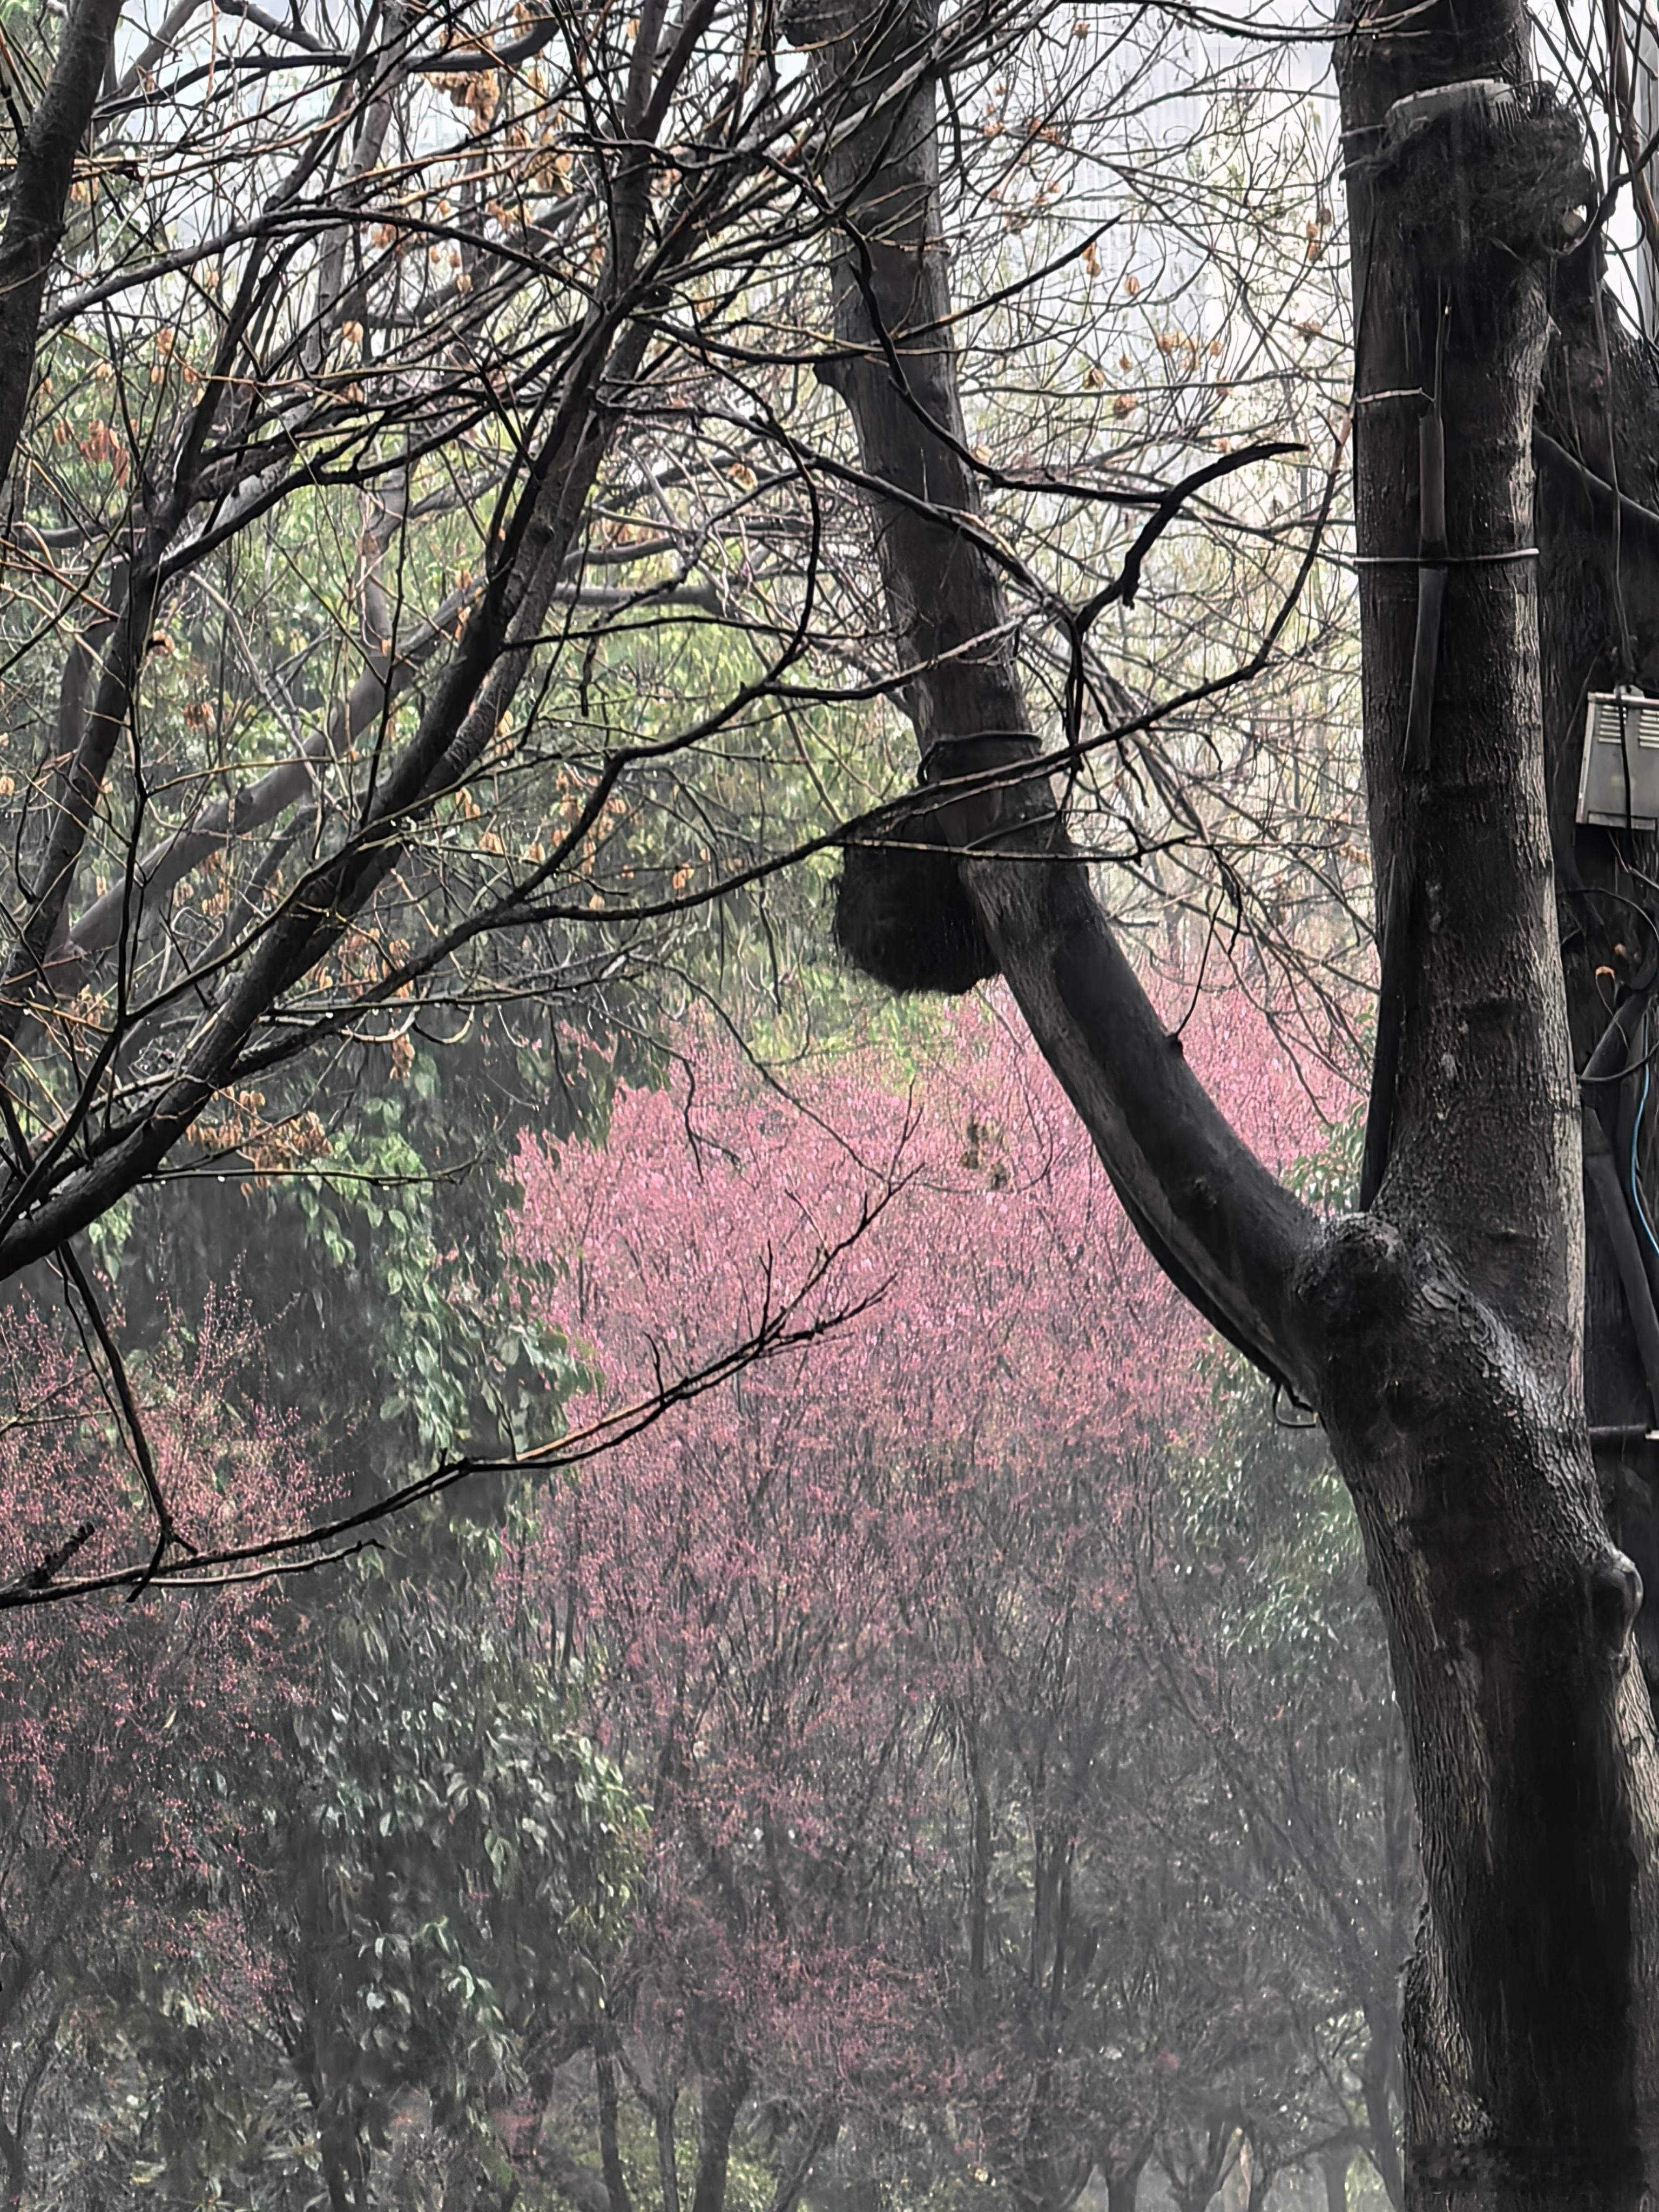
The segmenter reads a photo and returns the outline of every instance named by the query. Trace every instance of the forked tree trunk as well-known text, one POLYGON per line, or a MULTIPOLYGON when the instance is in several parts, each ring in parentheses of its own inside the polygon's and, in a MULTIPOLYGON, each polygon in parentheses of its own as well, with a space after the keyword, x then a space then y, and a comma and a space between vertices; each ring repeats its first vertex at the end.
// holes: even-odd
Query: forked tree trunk
POLYGON ((1266 2212, 1279 2177, 1279 2168, 1266 2164, 1259 2167, 1253 2162, 1250 2172, 1245 2212, 1266 2212))
POLYGON ((1103 2166, 1106 2186, 1107 2212, 1136 2212, 1140 2181, 1152 2149, 1152 2139, 1149 2136, 1123 2165, 1103 2166))
POLYGON ((1188 2130, 1177 2138, 1165 2138, 1160 2151, 1160 2162, 1170 2195, 1179 2212, 1206 2212, 1236 2166, 1238 2154, 1238 2130, 1230 2112, 1213 2118, 1203 2136, 1195 2141, 1188 2130))
POLYGON ((1522 22, 1506 0, 1389 12, 1401 35, 1352 38, 1343 77, 1361 251, 1357 493, 1365 583, 1366 749, 1390 1047, 1372 1116, 1380 1186, 1367 1212, 1320 1224, 1266 1174, 1213 1110, 1136 985, 1057 823, 1014 665, 998 566, 986 541, 957 388, 937 185, 930 6, 834 0, 797 15, 793 34, 813 47, 831 128, 823 178, 842 215, 831 383, 852 410, 874 500, 889 611, 945 841, 1001 969, 1152 1251, 1198 1305, 1316 1407, 1354 1498, 1388 1632, 1419 1798, 1429 1908, 1407 1994, 1407 2203, 1440 2212, 1634 2212, 1659 2172, 1656 1960, 1659 1759, 1630 1634, 1639 1586, 1602 1518, 1583 1413, 1581 1125, 1569 1042, 1547 810, 1531 491, 1533 416, 1548 331, 1546 283, 1588 195, 1577 145, 1558 116, 1470 80, 1526 77, 1522 22))

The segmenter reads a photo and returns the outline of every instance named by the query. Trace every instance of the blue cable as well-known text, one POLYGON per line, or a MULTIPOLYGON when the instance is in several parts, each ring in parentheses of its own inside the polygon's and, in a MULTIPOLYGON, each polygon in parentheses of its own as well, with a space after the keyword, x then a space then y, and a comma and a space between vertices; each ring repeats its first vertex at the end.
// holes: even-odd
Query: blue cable
POLYGON ((1644 1054, 1644 1085, 1632 1127, 1629 1164, 1629 1182, 1634 1213, 1656 1256, 1659 1256, 1659 1240, 1649 1218, 1642 1200, 1638 1168, 1638 1151, 1640 1133, 1651 1086, 1652 1070, 1648 1020, 1644 1018, 1643 1031, 1644 1054))

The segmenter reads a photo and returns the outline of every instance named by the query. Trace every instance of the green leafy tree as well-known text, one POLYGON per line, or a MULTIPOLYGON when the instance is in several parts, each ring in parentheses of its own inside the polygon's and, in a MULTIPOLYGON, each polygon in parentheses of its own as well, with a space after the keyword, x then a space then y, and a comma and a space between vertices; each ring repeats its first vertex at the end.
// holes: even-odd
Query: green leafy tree
POLYGON ((586 2014, 599 2002, 607 1958, 625 1928, 636 1858, 637 1811, 615 1767, 577 1727, 578 1689, 546 1647, 546 1628, 522 1607, 495 1534, 476 1527, 456 1541, 417 1546, 397 1562, 371 1557, 315 1626, 315 1650, 272 1727, 268 1758, 242 1778, 252 1831, 234 1889, 251 1952, 265 1978, 270 2031, 313 2114, 322 2174, 335 2212, 366 2212, 372 2164, 400 2098, 423 2092, 439 2130, 478 2142, 521 2082, 526 2047, 573 2011, 586 2014))

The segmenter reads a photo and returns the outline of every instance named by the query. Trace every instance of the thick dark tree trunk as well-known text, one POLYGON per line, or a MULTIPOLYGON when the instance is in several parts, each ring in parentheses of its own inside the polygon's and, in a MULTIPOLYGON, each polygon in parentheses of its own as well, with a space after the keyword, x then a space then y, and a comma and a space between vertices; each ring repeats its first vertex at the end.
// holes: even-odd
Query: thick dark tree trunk
POLYGON ((699 2150, 691 2212, 724 2212, 732 2142, 738 2118, 750 2090, 750 2070, 745 2060, 732 2053, 702 2083, 699 2150))
POLYGON ((661 2212, 680 2212, 680 2194, 678 2182, 675 2118, 678 2099, 677 2090, 665 2085, 652 2111, 656 2148, 661 2212))
POLYGON ((619 2142, 619 2089, 615 2048, 615 2031, 607 2019, 599 2024, 594 2035, 594 2058, 601 2169, 606 2191, 608 2212, 635 2212, 622 2161, 619 2142))
POLYGON ((824 167, 849 240, 836 266, 837 357, 824 373, 854 414, 866 472, 890 489, 874 502, 890 611, 943 835, 995 957, 1153 1253, 1203 1310, 1317 1407, 1355 1499, 1389 1638, 1421 1818, 1429 1911, 1406 1996, 1408 2205, 1633 2212, 1659 2174, 1655 1959, 1659 1759, 1631 1632, 1639 1584, 1604 1521, 1584 1419, 1583 1154, 1552 871, 1532 505, 1533 417, 1549 333, 1548 289, 1588 194, 1573 134, 1543 103, 1470 80, 1525 81, 1524 21, 1509 0, 1384 14, 1345 42, 1344 98, 1360 266, 1356 438, 1370 783, 1384 971, 1370 1211, 1328 1225, 1312 1221, 1236 1140, 1189 1075, 1122 959, 1055 816, 1014 666, 998 567, 987 548, 957 390, 937 193, 930 8, 838 0, 800 15, 831 109, 864 118, 836 140, 824 167))
POLYGON ((1354 1336, 1389 1348, 1369 1379, 1350 1368, 1334 1331, 1320 1404, 1362 1519, 1411 1741, 1431 1901, 1422 1955, 1407 1983, 1408 2202, 1638 2203, 1651 2142, 1651 1992, 1638 1984, 1652 1911, 1651 1722, 1622 1650, 1639 1589, 1607 1536, 1583 1450, 1577 1364, 1583 1274, 1579 1123, 1565 1028, 1547 806, 1531 489, 1533 416, 1549 332, 1546 279, 1588 194, 1573 132, 1526 90, 1525 21, 1502 5, 1351 40, 1342 72, 1356 265, 1357 466, 1370 793, 1382 927, 1382 1021, 1397 1024, 1398 1056, 1381 1074, 1371 1111, 1393 1123, 1386 1172, 1364 1241, 1393 1284, 1354 1336), (1407 1310, 1426 1294, 1443 1301, 1441 1316, 1407 1310))
POLYGON ((3 2212, 21 2212, 27 2197, 29 2180, 26 2143, 21 2130, 15 2130, 0 2119, 0 2171, 3 2175, 3 2212))
POLYGON ((1266 2212, 1279 2177, 1279 2168, 1264 2162, 1259 2165, 1253 2158, 1249 2175, 1246 2212, 1266 2212))
POLYGON ((1150 2153, 1151 2142, 1128 2166, 1106 2172, 1107 2212, 1136 2212, 1140 2182, 1150 2153))
MULTIPOLYGON (((1651 833, 1577 824, 1576 808, 1587 694, 1633 683, 1649 696, 1659 691, 1659 535, 1650 519, 1659 495, 1659 388, 1650 358, 1626 336, 1604 286, 1600 232, 1547 272, 1553 330, 1539 406, 1534 518, 1540 551, 1540 621, 1547 783, 1574 1064, 1585 1066, 1607 1027, 1609 980, 1634 1018, 1629 1065, 1640 1068, 1641 1027, 1654 961, 1651 886, 1659 872, 1659 841, 1651 833)), ((1623 1267, 1607 1215, 1605 1169, 1586 1194, 1585 1395, 1603 1506, 1616 1539, 1638 1567, 1647 1590, 1659 1593, 1659 1524, 1653 1489, 1659 1462, 1648 1433, 1659 1427, 1659 1369, 1653 1354, 1655 1267, 1623 1267), (1630 1274, 1650 1334, 1645 1357, 1630 1274)), ((1596 1108, 1621 1185, 1626 1185, 1645 1085, 1645 1071, 1592 1085, 1585 1104, 1596 1108)), ((1650 1689, 1659 1685, 1659 1601, 1638 1617, 1637 1640, 1650 1689)), ((1651 1164, 1651 1131, 1642 1131, 1640 1150, 1651 1164)))
POLYGON ((40 316, 51 266, 64 233, 76 155, 82 147, 113 46, 121 0, 76 0, 64 13, 52 70, 19 140, 11 176, 3 229, 0 231, 0 294, 7 303, 0 322, 0 485, 9 474, 34 371, 40 316))

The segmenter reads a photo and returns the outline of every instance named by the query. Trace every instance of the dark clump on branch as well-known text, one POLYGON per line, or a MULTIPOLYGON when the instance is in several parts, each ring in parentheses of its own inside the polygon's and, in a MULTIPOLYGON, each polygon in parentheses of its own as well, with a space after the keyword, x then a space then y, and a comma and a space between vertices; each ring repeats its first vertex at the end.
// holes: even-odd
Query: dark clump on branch
POLYGON ((920 808, 896 819, 876 841, 848 844, 836 889, 833 927, 836 944, 854 966, 890 988, 902 993, 929 991, 960 995, 998 973, 997 962, 959 877, 956 855, 946 845, 932 810, 920 808))
POLYGON ((1486 245, 1498 246, 1507 257, 1559 256, 1583 234, 1598 197, 1577 122, 1543 85, 1516 87, 1494 80, 1477 79, 1401 99, 1389 112, 1376 161, 1397 170, 1396 206, 1406 228, 1421 232, 1444 265, 1462 265, 1486 245), (1458 180, 1455 193, 1448 191, 1448 178, 1458 180))

